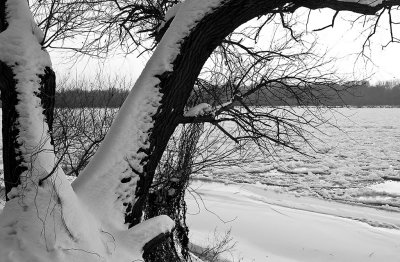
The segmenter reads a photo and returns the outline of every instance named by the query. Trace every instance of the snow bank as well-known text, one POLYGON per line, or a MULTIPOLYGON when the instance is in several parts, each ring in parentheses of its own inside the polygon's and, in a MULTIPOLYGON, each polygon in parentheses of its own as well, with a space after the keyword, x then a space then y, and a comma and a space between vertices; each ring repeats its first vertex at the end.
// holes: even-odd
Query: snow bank
POLYGON ((63 176, 58 176, 53 185, 60 185, 57 189, 50 187, 38 188, 37 192, 26 193, 23 200, 15 198, 7 202, 0 216, 0 253, 1 261, 24 261, 28 262, 35 261, 45 262, 66 261, 82 262, 93 261, 127 261, 140 260, 142 256, 142 248, 150 240, 159 234, 170 231, 174 224, 172 220, 164 216, 155 218, 128 230, 123 231, 103 225, 76 197, 68 182, 62 180, 63 176))
MULTIPOLYGON (((27 262, 38 261, 45 262, 66 261, 82 262, 113 261, 134 261, 142 259, 143 246, 152 239, 162 233, 170 232, 175 223, 167 216, 160 216, 146 221, 128 230, 120 230, 121 227, 114 227, 109 225, 114 225, 96 217, 90 210, 76 195, 63 172, 59 170, 41 186, 33 190, 25 191, 23 196, 8 201, 0 215, 0 253, 1 261, 10 261, 27 262)), ((92 203, 100 206, 103 200, 98 198, 98 203, 92 203)))
POLYGON ((397 194, 400 198, 400 182, 398 181, 386 181, 383 183, 377 184, 370 186, 371 189, 375 191, 381 192, 385 192, 391 194, 397 194))
POLYGON ((191 241, 200 246, 207 246, 210 237, 213 233, 215 228, 222 233, 231 229, 231 235, 237 243, 231 254, 225 253, 223 257, 230 261, 238 261, 239 257, 244 259, 240 261, 263 262, 267 261, 282 262, 308 262, 335 261, 339 262, 348 261, 356 262, 373 261, 397 262, 400 254, 400 231, 396 229, 389 229, 384 226, 391 224, 400 225, 400 213, 380 210, 358 206, 348 205, 309 198, 295 198, 286 194, 280 194, 263 190, 253 186, 226 185, 214 183, 198 183, 190 185, 202 198, 204 202, 196 201, 188 193, 188 222, 191 234, 191 241), (364 217, 376 222, 375 227, 362 222, 364 217))

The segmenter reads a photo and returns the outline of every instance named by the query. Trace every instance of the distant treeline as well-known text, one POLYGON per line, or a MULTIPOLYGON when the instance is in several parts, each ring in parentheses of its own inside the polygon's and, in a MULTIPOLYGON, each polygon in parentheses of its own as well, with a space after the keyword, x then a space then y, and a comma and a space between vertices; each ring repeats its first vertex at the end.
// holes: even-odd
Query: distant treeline
POLYGON ((372 106, 400 106, 400 83, 384 82, 372 85, 365 81, 361 82, 355 83, 348 83, 344 85, 324 86, 315 86, 306 90, 300 87, 296 87, 280 92, 279 96, 273 95, 259 95, 259 93, 254 93, 250 99, 255 104, 265 106, 295 106, 304 105, 315 106, 319 105, 334 106, 353 106, 357 107, 372 106))
POLYGON ((121 106, 128 94, 127 90, 112 88, 114 89, 109 89, 101 90, 97 89, 91 90, 73 89, 61 90, 56 92, 55 106, 59 108, 64 108, 66 107, 71 108, 94 107, 100 108, 105 107, 116 108, 121 106))
POLYGON ((354 89, 348 93, 343 94, 342 98, 345 104, 353 106, 400 106, 400 82, 382 82, 375 85, 371 85, 367 82, 365 82, 358 86, 354 87, 354 89))
MULTIPOLYGON (((365 81, 354 84, 349 84, 340 86, 338 85, 333 88, 329 87, 316 87, 311 89, 315 97, 320 99, 311 99, 299 89, 294 89, 287 92, 282 92, 280 97, 264 95, 260 96, 257 92, 245 100, 250 101, 252 105, 266 106, 283 106, 281 105, 295 106, 299 105, 299 98, 292 94, 299 94, 301 99, 300 104, 313 105, 342 106, 346 105, 359 107, 366 106, 400 106, 400 83, 392 82, 384 82, 372 85, 365 81)), ((102 90, 98 89, 90 90, 77 89, 63 89, 56 92, 56 99, 55 103, 56 107, 67 107, 71 108, 84 107, 120 107, 128 94, 127 90, 115 88, 102 90)), ((214 103, 205 95, 200 102, 214 103)), ((227 99, 221 98, 222 101, 227 99)))

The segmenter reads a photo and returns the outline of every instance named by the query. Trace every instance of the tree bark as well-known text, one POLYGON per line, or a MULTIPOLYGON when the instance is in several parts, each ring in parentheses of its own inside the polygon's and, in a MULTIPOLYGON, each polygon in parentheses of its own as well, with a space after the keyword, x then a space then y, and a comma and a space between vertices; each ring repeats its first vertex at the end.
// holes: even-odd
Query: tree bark
POLYGON ((50 67, 46 67, 43 74, 39 76, 40 80, 41 80, 40 85, 40 92, 38 95, 41 100, 41 104, 44 110, 43 113, 45 115, 45 119, 48 126, 49 133, 51 140, 51 144, 54 145, 53 132, 54 111, 55 105, 56 78, 55 73, 50 67))
MULTIPOLYGON (((21 164, 21 156, 18 149, 20 145, 16 141, 19 132, 15 124, 18 117, 15 107, 17 103, 16 82, 14 79, 14 75, 11 67, 0 61, 0 86, 2 105, 2 135, 3 149, 2 147, 3 157, 4 179, 6 194, 6 198, 8 201, 7 194, 11 189, 19 184, 19 175, 26 169, 21 164)), ((6 1, 0 1, 0 33, 6 30, 8 26, 6 19, 6 1)))
MULTIPOLYGON (((20 183, 20 175, 28 169, 22 165, 22 160, 21 153, 19 149, 21 145, 16 141, 19 135, 18 122, 19 113, 15 110, 18 103, 18 94, 16 88, 17 81, 15 80, 12 67, 0 60, 0 86, 2 106, 2 125, 3 155, 4 177, 6 200, 8 200, 7 194, 11 191, 12 188, 18 186, 20 183)), ((39 75, 40 80, 40 93, 37 94, 41 101, 44 111, 45 118, 48 125, 51 138, 51 141, 53 141, 51 134, 52 128, 55 96, 55 73, 51 68, 47 67, 44 70, 43 74, 39 75)), ((0 1, 0 33, 6 30, 8 26, 6 19, 5 7, 6 1, 0 1)))
POLYGON ((0 61, 0 85, 2 105, 2 134, 3 146, 2 150, 3 154, 4 178, 6 197, 7 201, 8 199, 7 195, 12 188, 18 186, 20 183, 20 176, 27 168, 22 165, 22 159, 20 151, 19 152, 20 145, 17 141, 17 139, 19 132, 17 125, 18 114, 16 110, 16 106, 18 102, 16 88, 15 90, 16 82, 11 67, 0 61))
MULTIPOLYGON (((16 90, 16 81, 11 67, 0 61, 0 84, 2 107, 2 129, 3 149, 4 181, 5 185, 6 199, 8 200, 7 194, 9 193, 12 188, 18 186, 20 183, 20 175, 28 169, 22 165, 22 157, 19 149, 21 145, 16 141, 19 135, 18 120, 19 116, 15 106, 18 104, 18 94, 16 90)), ((43 107, 51 138, 51 141, 53 141, 51 134, 53 120, 55 92, 55 76, 54 71, 50 68, 46 67, 43 75, 39 76, 41 80, 41 86, 39 96, 43 107)))

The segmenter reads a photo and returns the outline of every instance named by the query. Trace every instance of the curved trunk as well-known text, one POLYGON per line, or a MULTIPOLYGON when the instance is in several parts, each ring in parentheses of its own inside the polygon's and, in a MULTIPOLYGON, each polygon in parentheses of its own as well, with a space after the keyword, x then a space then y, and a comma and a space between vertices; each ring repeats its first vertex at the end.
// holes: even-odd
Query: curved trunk
POLYGON ((136 196, 138 199, 133 208, 132 212, 127 214, 127 222, 134 225, 140 222, 142 215, 142 211, 147 200, 147 195, 153 179, 155 171, 170 138, 178 124, 178 119, 183 113, 184 107, 189 97, 198 75, 204 64, 215 48, 221 43, 223 39, 237 27, 251 19, 260 15, 272 12, 275 9, 280 7, 279 1, 252 1, 241 0, 237 1, 228 1, 203 18, 185 39, 181 45, 180 52, 173 63, 173 71, 165 73, 157 77, 162 81, 159 85, 160 91, 163 95, 160 106, 153 118, 154 122, 154 126, 149 137, 150 147, 145 151, 149 157, 145 160, 144 171, 137 185, 136 196))
POLYGON ((138 199, 132 209, 127 213, 126 221, 134 225, 140 222, 143 208, 146 202, 147 195, 153 179, 155 171, 170 138, 178 124, 177 118, 182 115, 185 104, 188 99, 198 75, 204 64, 215 48, 220 45, 225 37, 240 25, 258 16, 274 13, 291 13, 301 7, 313 9, 330 8, 340 11, 346 10, 364 14, 374 14, 379 10, 387 5, 400 4, 400 0, 388 1, 374 5, 377 1, 370 0, 371 5, 368 5, 367 1, 360 3, 356 1, 320 0, 316 1, 304 0, 286 1, 242 0, 223 1, 220 5, 198 22, 189 35, 182 40, 180 52, 173 62, 173 71, 164 73, 157 76, 160 81, 159 88, 163 96, 157 112, 153 117, 154 125, 149 137, 150 147, 141 149, 148 157, 142 160, 144 164, 144 171, 137 184, 136 195, 138 199))
MULTIPOLYGON (((373 14, 383 6, 371 6, 360 4, 356 2, 329 1, 310 1, 306 0, 294 1, 273 1, 257 0, 253 1, 237 0, 235 1, 226 1, 203 18, 190 33, 186 38, 182 39, 180 52, 173 62, 173 71, 157 76, 160 81, 159 88, 163 96, 157 112, 153 117, 154 124, 149 137, 150 147, 142 150, 148 156, 142 160, 144 168, 136 187, 136 195, 137 199, 133 206, 129 206, 126 215, 126 221, 131 225, 136 225, 141 221, 143 212, 155 196, 149 195, 149 191, 153 182, 155 172, 170 138, 178 124, 178 119, 183 113, 184 107, 189 97, 195 82, 204 64, 215 48, 222 43, 223 39, 236 28, 242 24, 258 16, 270 13, 293 12, 300 7, 307 7, 311 9, 317 9, 326 7, 338 10, 348 10, 366 14, 373 14)), ((176 257, 171 252, 167 257, 163 251, 152 257, 147 257, 145 261, 158 261, 162 259, 166 261, 176 261, 176 257), (168 256, 172 258, 166 260, 168 256)), ((172 239, 166 239, 161 245, 167 246, 171 244, 172 239)), ((154 211, 145 215, 152 218, 151 213, 160 214, 154 211)))

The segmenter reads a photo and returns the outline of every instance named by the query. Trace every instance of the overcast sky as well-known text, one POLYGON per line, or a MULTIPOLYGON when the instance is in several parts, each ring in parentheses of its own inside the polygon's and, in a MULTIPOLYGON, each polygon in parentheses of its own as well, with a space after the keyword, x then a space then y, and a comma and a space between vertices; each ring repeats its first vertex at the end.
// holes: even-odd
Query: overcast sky
MULTIPOLYGON (((391 44, 382 50, 382 45, 386 44, 389 39, 388 28, 379 28, 376 35, 372 38, 373 42, 371 49, 370 56, 373 62, 366 63, 365 60, 358 56, 366 37, 361 35, 363 28, 360 23, 353 26, 343 18, 350 19, 357 17, 349 12, 342 12, 336 19, 334 28, 328 28, 317 33, 319 46, 320 50, 328 50, 328 54, 338 58, 337 67, 339 72, 345 75, 350 79, 355 78, 360 79, 369 77, 369 80, 374 83, 378 81, 387 80, 400 80, 400 44, 391 44)), ((122 76, 132 80, 136 80, 143 68, 149 56, 145 55, 139 58, 134 54, 125 57, 121 56, 115 56, 104 61, 84 59, 76 63, 69 62, 61 53, 51 50, 53 65, 58 76, 70 74, 72 78, 89 78, 93 77, 95 73, 101 71, 103 75, 122 76)), ((310 31, 330 24, 334 13, 330 10, 313 11, 311 15, 307 28, 310 31)), ((388 17, 382 17, 383 22, 388 17)))

